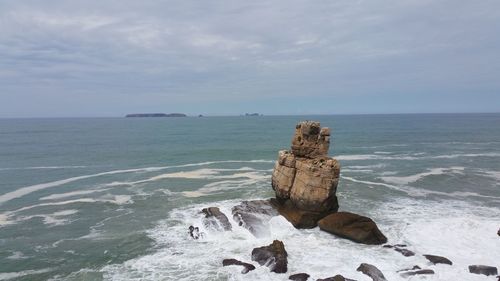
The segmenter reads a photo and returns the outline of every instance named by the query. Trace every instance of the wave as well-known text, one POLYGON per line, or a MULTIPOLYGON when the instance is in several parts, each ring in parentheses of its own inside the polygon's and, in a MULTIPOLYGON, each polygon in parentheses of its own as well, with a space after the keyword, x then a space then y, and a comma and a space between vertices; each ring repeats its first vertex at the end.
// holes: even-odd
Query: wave
POLYGON ((19 188, 16 190, 0 195, 0 205, 13 199, 17 198, 22 197, 31 193, 45 189, 58 186, 77 181, 85 179, 109 175, 120 174, 124 173, 147 172, 151 172, 174 168, 190 167, 216 164, 223 163, 272 163, 275 161, 269 160, 257 159, 259 160, 250 160, 246 161, 242 160, 234 160, 214 161, 195 163, 180 165, 157 167, 152 167, 129 169, 109 171, 93 174, 78 176, 50 182, 28 186, 19 188))
POLYGON ((420 173, 408 176, 386 176, 378 177, 385 182, 395 184, 402 185, 406 185, 410 183, 416 182, 428 176, 435 175, 442 175, 448 173, 463 173, 466 167, 452 167, 448 168, 435 168, 431 169, 427 172, 420 173))

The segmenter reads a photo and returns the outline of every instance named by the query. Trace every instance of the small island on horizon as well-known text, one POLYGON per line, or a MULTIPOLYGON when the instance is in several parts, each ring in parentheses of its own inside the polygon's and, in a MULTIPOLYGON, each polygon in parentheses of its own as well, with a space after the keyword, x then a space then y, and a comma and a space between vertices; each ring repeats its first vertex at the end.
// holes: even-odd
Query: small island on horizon
POLYGON ((135 113, 133 114, 128 114, 125 116, 126 118, 137 117, 187 117, 187 115, 182 113, 171 113, 167 114, 163 113, 135 113))

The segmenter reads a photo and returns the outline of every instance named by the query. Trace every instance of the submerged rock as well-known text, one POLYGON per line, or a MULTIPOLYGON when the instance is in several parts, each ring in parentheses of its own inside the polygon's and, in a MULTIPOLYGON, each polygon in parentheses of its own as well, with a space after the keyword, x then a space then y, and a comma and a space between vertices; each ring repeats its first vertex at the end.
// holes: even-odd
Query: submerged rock
POLYGON ((382 244, 387 242, 387 239, 378 228, 376 224, 370 218, 347 212, 337 212, 329 215, 319 221, 318 224, 321 230, 325 231, 338 236, 349 239, 355 242, 367 244, 382 244))
POLYGON ((233 219, 241 226, 249 230, 254 236, 259 237, 264 237, 270 235, 270 230, 268 221, 273 217, 278 215, 277 211, 273 205, 270 200, 255 200, 253 201, 244 201, 238 205, 234 206, 232 210, 233 219))
POLYGON ((202 209, 202 213, 206 214, 205 215, 204 222, 205 227, 219 231, 231 231, 232 229, 231 223, 229 221, 227 217, 224 213, 222 213, 218 207, 208 207, 210 208, 206 208, 202 209))
POLYGON ((356 280, 348 279, 346 278, 341 275, 337 275, 333 277, 330 277, 322 279, 317 279, 317 281, 354 281, 356 280))
POLYGON ((253 249, 252 254, 252 260, 257 262, 261 265, 265 265, 269 267, 272 272, 279 273, 287 273, 287 253, 284 246, 283 242, 278 240, 274 240, 272 244, 265 246, 253 249))
POLYGON ((224 259, 223 262, 223 266, 227 266, 234 265, 242 266, 244 267, 242 271, 240 272, 243 274, 245 274, 255 269, 255 266, 251 264, 234 259, 224 259))
POLYGON ((319 122, 306 121, 297 124, 295 134, 292 140, 291 151, 280 151, 272 175, 272 186, 275 191, 276 197, 281 204, 286 203, 289 199, 290 203, 279 209, 281 214, 291 221, 298 228, 310 228, 315 226, 315 222, 324 215, 338 210, 338 204, 336 192, 340 171, 340 166, 337 160, 327 156, 330 140, 330 129, 321 127, 319 122))
POLYGON ((198 227, 195 227, 191 225, 188 229, 190 234, 191 238, 196 239, 203 238, 204 233, 200 232, 198 227))
POLYGON ((306 273, 300 273, 296 274, 290 275, 288 279, 290 280, 299 281, 307 281, 309 279, 310 275, 306 273))
POLYGON ((370 264, 364 263, 362 263, 357 269, 357 271, 359 271, 370 277, 373 281, 387 281, 382 273, 379 269, 374 266, 370 264))
POLYGON ((454 264, 450 260, 446 258, 441 256, 431 255, 424 255, 431 263, 436 264, 446 264, 450 265, 454 264))
POLYGON ((422 268, 417 265, 415 265, 415 266, 411 268, 407 268, 396 271, 399 273, 400 272, 415 270, 418 270, 422 268))
POLYGON ((424 269, 420 270, 410 271, 402 273, 401 274, 402 277, 407 277, 417 275, 425 275, 434 274, 435 272, 433 270, 429 269, 424 269))
POLYGON ((470 273, 486 275, 486 276, 493 275, 497 275, 498 273, 498 272, 497 268, 492 266, 478 265, 470 265, 468 268, 470 273))

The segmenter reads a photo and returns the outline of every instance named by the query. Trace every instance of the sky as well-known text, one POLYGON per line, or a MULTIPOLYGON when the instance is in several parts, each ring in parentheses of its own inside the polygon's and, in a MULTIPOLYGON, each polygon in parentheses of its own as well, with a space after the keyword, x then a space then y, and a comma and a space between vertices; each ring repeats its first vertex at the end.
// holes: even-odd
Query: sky
POLYGON ((57 0, 0 0, 0 118, 31 117, 63 117, 122 116, 128 113, 159 112, 180 112, 192 115, 237 115, 248 112, 257 112, 267 115, 302 114, 327 114, 500 112, 500 0, 467 1, 463 0, 397 0, 259 1, 215 1, 57 0))

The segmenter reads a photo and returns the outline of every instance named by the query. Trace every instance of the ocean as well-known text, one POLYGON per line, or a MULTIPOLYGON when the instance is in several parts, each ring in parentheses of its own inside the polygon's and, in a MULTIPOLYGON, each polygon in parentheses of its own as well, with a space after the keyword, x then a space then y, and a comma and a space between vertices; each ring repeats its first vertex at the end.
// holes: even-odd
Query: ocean
POLYGON ((500 224, 500 114, 408 114, 404 115, 267 116, 251 117, 9 119, 0 119, 0 280, 288 280, 289 274, 307 272, 313 280, 338 274, 361 281, 370 279, 356 270, 360 263, 369 263, 377 266, 389 280, 492 280, 496 278, 470 274, 466 267, 475 263, 500 267, 500 238, 497 234, 500 224), (302 120, 316 120, 333 131, 329 154, 339 160, 342 167, 338 191, 340 209, 372 217, 391 244, 405 244, 417 255, 405 257, 391 249, 354 243, 315 229, 297 230, 282 217, 270 219, 270 237, 256 238, 232 220, 231 207, 244 200, 271 198, 274 194, 270 183, 272 170, 279 150, 289 149, 296 123, 302 120), (236 266, 222 267, 223 258, 234 258, 248 262, 253 248, 270 244, 274 238, 282 240, 289 255, 288 274, 271 273, 265 266, 245 274, 236 266), (201 220, 200 209, 216 205, 229 217, 234 231, 219 233, 204 229, 201 220), (395 271, 416 265, 435 270, 434 275, 405 278, 395 271), (430 265, 422 254, 442 255, 453 261, 453 265, 430 265), (190 225, 199 226, 206 235, 195 241, 186 232, 190 225))

